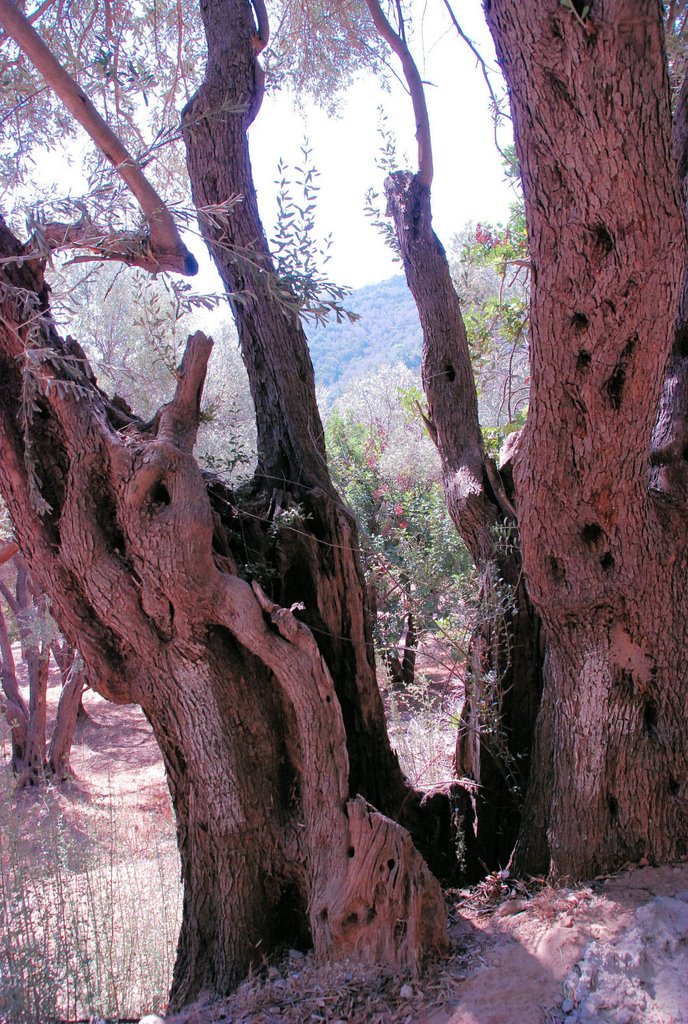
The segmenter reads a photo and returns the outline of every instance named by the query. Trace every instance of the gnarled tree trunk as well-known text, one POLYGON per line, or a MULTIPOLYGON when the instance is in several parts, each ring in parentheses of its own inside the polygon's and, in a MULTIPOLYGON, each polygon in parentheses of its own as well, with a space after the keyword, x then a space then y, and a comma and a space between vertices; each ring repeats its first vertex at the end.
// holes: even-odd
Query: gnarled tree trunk
POLYGON ((171 1005, 230 990, 249 968, 282 942, 314 944, 318 956, 356 955, 416 967, 425 953, 443 948, 447 929, 440 890, 405 831, 366 802, 411 825, 428 849, 451 848, 447 799, 422 807, 419 795, 409 787, 389 746, 376 678, 355 526, 329 481, 310 358, 295 306, 276 299, 276 280, 256 207, 245 134, 259 101, 260 72, 251 6, 243 0, 207 0, 202 5, 208 40, 207 79, 184 113, 184 131, 193 190, 203 230, 234 302, 241 343, 256 408, 260 460, 254 482, 239 495, 201 473, 192 455, 210 341, 199 333, 189 340, 174 398, 148 426, 114 408, 97 388, 77 342, 57 338, 50 321, 41 269, 3 229, 2 254, 19 260, 3 264, 3 327, 0 336, 0 483, 34 574, 50 594, 56 616, 68 637, 77 637, 93 686, 110 700, 141 704, 162 750, 175 809, 184 885, 183 918, 171 1005), (27 346, 35 351, 22 389, 22 360, 27 346), (243 197, 230 213, 224 204, 234 196, 243 197))
MULTIPOLYGON (((314 942, 319 957, 355 954, 417 967, 425 953, 444 948, 446 924, 441 891, 405 831, 351 792, 344 720, 330 670, 308 627, 231 569, 232 555, 192 453, 210 341, 200 333, 189 339, 175 395, 149 429, 133 419, 120 434, 121 416, 95 388, 81 352, 55 335, 49 318, 40 267, 28 260, 21 266, 5 262, 0 357, 3 387, 0 479, 22 548, 69 636, 77 634, 92 683, 110 700, 139 703, 150 720, 164 758, 176 814, 184 884, 184 911, 171 1003, 177 1007, 204 993, 226 993, 253 963, 281 942, 314 942), (14 414, 20 400, 22 351, 26 345, 39 346, 32 421, 21 431, 14 414)), ((3 228, 2 255, 23 257, 21 249, 3 228)))

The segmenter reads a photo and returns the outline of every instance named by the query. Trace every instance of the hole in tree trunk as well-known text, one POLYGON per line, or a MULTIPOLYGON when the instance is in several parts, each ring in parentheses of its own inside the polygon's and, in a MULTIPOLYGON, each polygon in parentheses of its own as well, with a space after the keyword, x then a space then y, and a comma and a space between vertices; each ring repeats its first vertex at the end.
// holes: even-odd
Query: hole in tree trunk
POLYGON ((682 358, 688 356, 688 322, 682 322, 679 327, 676 334, 674 344, 674 350, 675 354, 682 358))
POLYGON ((578 354, 577 361, 577 368, 580 370, 586 368, 591 364, 592 358, 591 353, 585 349, 581 349, 578 354))
POLYGON ((604 224, 599 223, 590 228, 593 239, 593 249, 596 254, 601 255, 607 255, 614 249, 614 242, 612 234, 604 224))
POLYGON ((669 776, 669 784, 668 782, 669 793, 673 796, 677 796, 680 790, 680 786, 677 780, 673 776, 669 776))
POLYGON ((445 368, 445 373, 447 378, 449 382, 454 382, 456 376, 454 368, 450 363, 445 368))
POLYGON ((614 559, 611 553, 607 552, 600 560, 600 565, 604 571, 610 571, 614 567, 615 563, 614 559))
POLYGON ((566 578, 566 572, 563 564, 555 557, 551 556, 549 560, 549 567, 551 576, 555 582, 559 582, 566 578))
POLYGON ((355 848, 351 846, 350 846, 347 851, 347 856, 352 859, 355 855, 355 848))
POLYGON ((270 916, 274 930, 272 938, 274 947, 284 944, 289 947, 304 951, 312 948, 312 940, 308 920, 307 907, 302 893, 297 885, 292 883, 286 883, 283 888, 270 916))
POLYGON ((159 481, 152 490, 151 495, 151 502, 153 506, 160 507, 169 505, 171 502, 169 491, 163 482, 159 481))
POLYGON ((605 385, 606 390, 612 405, 615 410, 620 409, 626 374, 625 366, 618 365, 607 381, 605 385))
POLYGON ((603 535, 603 529, 596 523, 591 523, 584 526, 581 532, 581 537, 584 543, 591 545, 597 542, 603 535))
POLYGON ((617 818, 618 816, 619 807, 618 802, 615 797, 611 796, 608 799, 608 805, 610 814, 613 819, 617 818))
POLYGON ((658 718, 658 710, 656 702, 651 699, 646 701, 644 708, 644 726, 647 733, 651 736, 655 736, 656 734, 658 718))
POLYGON ((574 329, 578 331, 586 329, 589 325, 588 317, 583 312, 576 312, 573 316, 571 322, 574 329))

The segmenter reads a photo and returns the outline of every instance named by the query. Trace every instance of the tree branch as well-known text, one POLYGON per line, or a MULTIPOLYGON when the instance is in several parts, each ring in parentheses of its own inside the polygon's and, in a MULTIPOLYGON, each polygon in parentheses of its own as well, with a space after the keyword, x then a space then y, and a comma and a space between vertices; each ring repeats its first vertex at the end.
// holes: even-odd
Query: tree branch
MULTIPOLYGON (((172 216, 161 197, 148 181, 138 165, 84 92, 64 69, 21 11, 11 0, 0 0, 0 24, 34 65, 67 108, 87 132, 92 140, 121 176, 138 202, 148 222, 151 237, 137 239, 136 265, 143 266, 153 272, 167 270, 192 275, 198 271, 197 262, 182 241, 172 216)), ((119 258, 126 262, 131 262, 127 255, 116 256, 113 249, 109 258, 119 258)))
MULTIPOLYGON (((365 0, 372 18, 378 32, 400 59, 404 75, 410 92, 416 123, 416 136, 418 144, 418 178, 420 183, 429 187, 433 179, 433 160, 429 116, 421 77, 403 36, 395 31, 384 14, 378 0, 365 0)), ((403 32, 403 20, 400 13, 400 31, 403 32)))
POLYGON ((188 339, 183 359, 179 369, 176 391, 172 400, 161 411, 157 436, 159 440, 169 441, 181 450, 191 453, 196 439, 200 415, 200 403, 207 365, 214 342, 199 330, 188 339))

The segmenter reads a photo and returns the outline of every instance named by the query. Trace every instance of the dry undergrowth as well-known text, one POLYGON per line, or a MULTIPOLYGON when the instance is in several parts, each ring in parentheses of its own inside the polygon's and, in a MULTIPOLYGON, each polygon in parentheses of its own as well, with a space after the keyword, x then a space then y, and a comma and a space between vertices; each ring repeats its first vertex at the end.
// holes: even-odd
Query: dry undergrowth
POLYGON ((317 966, 312 957, 291 951, 280 964, 272 966, 255 977, 244 982, 230 999, 210 1005, 200 1004, 177 1016, 168 1019, 168 1024, 302 1024, 408 1024, 426 1019, 435 1012, 449 1009, 457 1002, 459 986, 466 976, 466 953, 457 949, 450 957, 428 964, 420 980, 380 967, 348 962, 332 965, 317 966))

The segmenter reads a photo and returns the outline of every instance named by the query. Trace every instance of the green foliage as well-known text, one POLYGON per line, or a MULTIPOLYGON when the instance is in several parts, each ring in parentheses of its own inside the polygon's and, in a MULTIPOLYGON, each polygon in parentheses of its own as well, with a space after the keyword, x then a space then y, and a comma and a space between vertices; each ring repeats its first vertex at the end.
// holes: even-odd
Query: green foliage
POLYGON ((279 27, 265 58, 267 89, 288 86, 298 94, 307 94, 331 112, 335 113, 340 95, 365 67, 379 73, 384 70, 384 59, 381 55, 381 44, 364 0, 290 0, 281 0, 274 12, 273 23, 279 27))
MULTIPOLYGON (((81 277, 70 270, 55 282, 56 291, 63 296, 59 309, 63 327, 80 339, 101 386, 111 395, 117 395, 144 419, 152 417, 158 408, 171 399, 176 383, 176 373, 188 335, 197 327, 197 311, 184 288, 167 278, 152 279, 138 270, 105 267, 81 277)), ((217 332, 206 379, 196 451, 197 458, 208 468, 236 484, 250 469, 255 459, 255 420, 246 374, 233 332, 225 328, 217 332)))
MULTIPOLYGON (((178 110, 198 86, 203 67, 204 41, 197 0, 156 0, 155 4, 134 4, 115 1, 105 4, 89 0, 77 3, 37 5, 40 16, 33 24, 67 71, 75 78, 148 174, 164 184, 166 198, 173 201, 187 196, 187 187, 175 173, 180 145, 178 110)), ((46 183, 55 165, 55 189, 64 189, 57 181, 67 164, 72 167, 71 195, 81 188, 90 211, 96 211, 100 222, 113 227, 137 221, 137 210, 126 188, 122 188, 113 169, 90 142, 29 61, 10 40, 5 40, 3 67, 0 77, 0 168, 4 182, 14 190, 5 200, 7 213, 19 218, 26 209, 26 196, 46 192, 46 183), (55 161, 45 159, 46 152, 55 156, 55 161)), ((78 219, 77 203, 70 204, 76 215, 67 219, 78 219)))
POLYGON ((418 636, 451 630, 451 641, 460 646, 465 638, 465 617, 457 634, 453 611, 464 606, 466 580, 471 571, 470 558, 449 518, 439 477, 437 457, 415 404, 420 390, 409 371, 402 367, 386 368, 365 382, 356 381, 334 407, 325 425, 328 456, 335 483, 358 518, 367 575, 377 594, 376 640, 380 650, 396 648, 409 610, 413 615, 418 636))
POLYGON ((501 426, 493 427, 482 427, 482 434, 486 452, 496 460, 498 457, 507 436, 521 429, 526 422, 528 410, 528 405, 524 403, 516 412, 513 419, 501 426))
POLYGON ((282 161, 278 167, 277 195, 278 213, 271 245, 280 287, 283 292, 282 301, 288 306, 294 306, 304 320, 325 325, 332 315, 338 323, 346 320, 352 324, 358 318, 356 314, 345 309, 342 302, 350 290, 330 280, 324 272, 329 259, 332 241, 329 235, 320 245, 316 232, 316 216, 319 172, 311 163, 311 151, 306 140, 301 148, 302 165, 291 169, 282 161))
MULTIPOLYGON (((481 401, 481 421, 487 425, 486 442, 491 445, 490 432, 505 434, 523 422, 528 395, 528 351, 530 260, 523 199, 519 192, 506 225, 477 224, 475 228, 468 227, 453 243, 453 275, 460 295, 479 397, 481 401)), ((505 165, 506 176, 518 187, 518 166, 513 149, 507 149, 505 165)))
MULTIPOLYGON (((364 213, 392 253, 394 262, 401 262, 401 252, 394 227, 391 220, 386 213, 386 205, 382 196, 371 187, 365 192, 364 213)), ((378 128, 381 144, 375 159, 375 164, 385 177, 399 169, 399 161, 395 134, 391 128, 383 107, 378 107, 378 113, 379 117, 378 128)))

